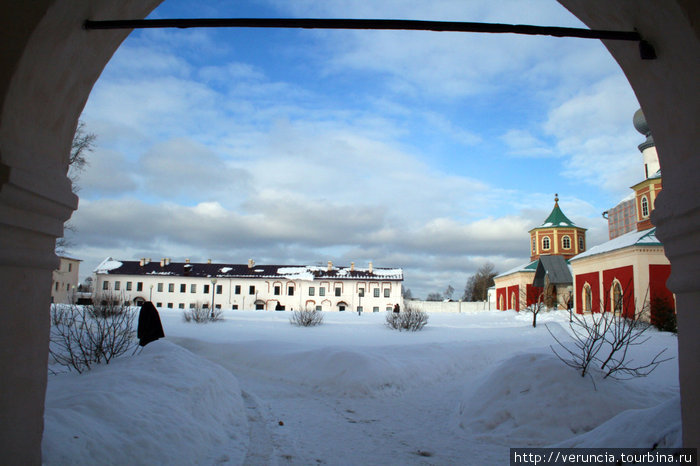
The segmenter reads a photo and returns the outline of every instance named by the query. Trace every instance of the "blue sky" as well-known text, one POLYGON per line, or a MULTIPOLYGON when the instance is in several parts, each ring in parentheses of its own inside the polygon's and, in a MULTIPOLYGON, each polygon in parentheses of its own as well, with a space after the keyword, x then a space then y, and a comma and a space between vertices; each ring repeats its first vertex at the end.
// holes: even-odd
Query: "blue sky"
MULTIPOLYGON (((419 32, 221 29, 135 30, 118 50, 93 89, 81 118, 98 139, 87 170, 80 176, 80 207, 71 220, 76 228, 69 254, 84 260, 80 274, 86 276, 106 255, 119 259, 162 258, 266 263, 364 265, 405 268, 405 286, 421 297, 452 285, 460 294, 470 274, 488 260, 501 272, 528 259, 528 230, 542 222, 552 208, 554 193, 559 193, 562 210, 576 223, 589 229, 589 245, 607 240, 607 226, 600 213, 616 204, 643 175, 641 157, 636 147, 644 138, 631 126, 637 100, 621 71, 599 41, 510 35, 419 32)), ((494 22, 584 27, 556 1, 437 1, 275 0, 202 2, 166 0, 150 17, 282 17, 383 18, 494 22)))

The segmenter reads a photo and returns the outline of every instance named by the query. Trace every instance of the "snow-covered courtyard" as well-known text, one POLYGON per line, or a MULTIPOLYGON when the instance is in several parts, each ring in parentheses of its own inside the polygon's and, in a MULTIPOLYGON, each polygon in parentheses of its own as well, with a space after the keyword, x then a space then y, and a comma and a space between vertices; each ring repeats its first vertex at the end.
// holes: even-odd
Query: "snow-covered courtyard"
POLYGON ((680 447, 681 442, 676 336, 649 329, 650 340, 632 351, 634 360, 649 360, 664 347, 673 360, 663 363, 649 377, 626 380, 603 379, 599 373, 584 377, 555 357, 549 345, 556 345, 544 325, 561 338, 567 337, 569 315, 562 311, 538 315, 538 328, 531 328, 532 315, 510 311, 431 315, 427 326, 420 332, 398 332, 384 326, 385 314, 325 313, 323 326, 304 328, 289 325, 290 312, 252 311, 225 311, 223 322, 200 324, 183 322, 182 311, 163 309, 161 315, 166 338, 147 345, 140 353, 112 361, 83 374, 69 373, 50 375, 46 401, 43 458, 45 464, 95 465, 180 464, 314 465, 508 464, 510 446, 680 447))

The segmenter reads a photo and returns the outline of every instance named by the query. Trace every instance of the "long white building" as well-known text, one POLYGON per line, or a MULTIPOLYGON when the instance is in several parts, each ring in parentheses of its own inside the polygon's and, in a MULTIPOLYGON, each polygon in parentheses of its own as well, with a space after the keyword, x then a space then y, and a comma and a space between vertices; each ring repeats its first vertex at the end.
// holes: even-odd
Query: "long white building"
POLYGON ((375 268, 370 262, 368 268, 336 267, 329 261, 327 267, 309 266, 256 265, 252 259, 246 264, 236 264, 173 262, 166 258, 155 262, 148 259, 137 261, 117 261, 110 257, 104 260, 94 271, 94 299, 99 302, 112 297, 136 304, 151 300, 158 308, 184 309, 213 306, 220 309, 261 310, 283 310, 316 309, 326 311, 353 311, 376 312, 390 310, 397 304, 403 308, 402 292, 403 269, 375 268))

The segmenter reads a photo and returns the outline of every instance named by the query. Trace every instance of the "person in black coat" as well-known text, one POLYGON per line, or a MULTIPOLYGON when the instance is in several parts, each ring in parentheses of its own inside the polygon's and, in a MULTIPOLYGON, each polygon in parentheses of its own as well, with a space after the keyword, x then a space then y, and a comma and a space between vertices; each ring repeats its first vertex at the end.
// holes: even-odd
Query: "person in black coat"
POLYGON ((152 302, 148 301, 142 305, 139 315, 137 331, 137 336, 139 339, 139 345, 144 346, 149 343, 165 336, 157 309, 152 302))

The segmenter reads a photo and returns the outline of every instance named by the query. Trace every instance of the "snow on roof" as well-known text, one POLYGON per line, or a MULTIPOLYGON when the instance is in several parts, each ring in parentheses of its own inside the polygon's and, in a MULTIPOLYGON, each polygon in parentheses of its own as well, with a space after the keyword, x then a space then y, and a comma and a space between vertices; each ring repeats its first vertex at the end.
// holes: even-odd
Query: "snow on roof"
POLYGON ((494 278, 504 277, 515 273, 522 272, 535 272, 537 265, 538 261, 536 260, 531 262, 522 264, 509 270, 498 275, 494 278))
POLYGON ((655 235, 656 227, 646 230, 629 232, 599 245, 595 246, 571 259, 573 261, 588 257, 638 245, 655 246, 662 246, 662 244, 655 235))
POLYGON ((230 267, 222 267, 220 270, 220 272, 225 274, 226 273, 227 273, 233 269, 230 267))
POLYGON ((106 273, 111 270, 116 269, 122 266, 122 262, 117 261, 112 258, 113 257, 109 257, 104 260, 94 269, 94 273, 106 273))
POLYGON ((286 278, 292 280, 313 280, 314 278, 313 270, 316 269, 320 270, 320 267, 314 267, 309 266, 305 267, 283 267, 277 269, 277 274, 282 275, 286 278))

